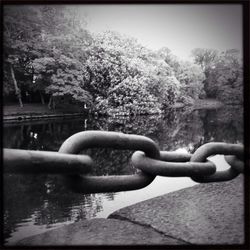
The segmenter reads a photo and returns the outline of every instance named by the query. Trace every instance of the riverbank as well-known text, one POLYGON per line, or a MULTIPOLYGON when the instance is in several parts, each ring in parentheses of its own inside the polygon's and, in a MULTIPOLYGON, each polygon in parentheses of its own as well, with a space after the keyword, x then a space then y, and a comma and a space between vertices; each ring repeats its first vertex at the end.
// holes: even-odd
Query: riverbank
POLYGON ((79 112, 79 110, 71 108, 65 108, 49 109, 46 105, 38 104, 24 104, 24 107, 22 108, 17 105, 9 105, 3 106, 3 118, 4 122, 20 121, 29 120, 45 119, 61 117, 66 117, 79 116, 83 115, 83 112, 79 112))
POLYGON ((243 176, 241 175, 231 181, 216 183, 201 184, 170 193, 129 206, 119 210, 109 215, 107 219, 100 218, 79 221, 35 236, 29 237, 11 245, 30 246, 42 246, 47 245, 52 246, 57 245, 61 246, 72 245, 97 245, 101 246, 110 245, 195 245, 235 245, 244 244, 244 207, 243 176))
POLYGON ((184 108, 186 107, 194 110, 199 109, 214 109, 222 107, 224 104, 221 102, 217 100, 213 99, 197 99, 199 100, 195 100, 195 102, 191 105, 185 105, 184 103, 180 103, 178 102, 173 105, 172 108, 184 108))
MULTIPOLYGON (((45 119, 61 117, 65 117, 80 116, 84 114, 84 110, 80 113, 79 109, 69 108, 58 108, 54 110, 49 108, 45 105, 37 104, 24 104, 24 108, 21 108, 17 105, 7 105, 3 106, 3 121, 6 122, 19 121, 30 120, 45 119)), ((191 106, 186 107, 193 110, 198 109, 213 109, 220 108, 224 104, 214 99, 205 99, 203 100, 198 100, 191 106)), ((181 103, 177 103, 171 107, 174 108, 186 108, 185 104, 181 103)))

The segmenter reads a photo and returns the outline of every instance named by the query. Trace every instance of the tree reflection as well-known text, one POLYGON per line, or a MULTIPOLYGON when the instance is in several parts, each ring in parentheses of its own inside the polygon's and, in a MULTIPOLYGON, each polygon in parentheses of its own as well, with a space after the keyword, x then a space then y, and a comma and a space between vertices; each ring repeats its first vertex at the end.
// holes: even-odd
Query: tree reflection
POLYGON ((32 215, 35 225, 47 225, 71 221, 77 221, 81 219, 87 219, 95 217, 98 212, 102 210, 102 201, 91 194, 82 195, 73 193, 67 189, 64 186, 60 176, 55 176, 43 175, 39 176, 31 175, 4 175, 4 230, 5 238, 9 238, 11 233, 15 230, 17 224, 24 221, 32 215))
POLYGON ((206 142, 213 141, 222 141, 230 143, 234 143, 243 142, 244 129, 243 122, 243 107, 239 105, 233 106, 226 106, 225 108, 217 110, 216 112, 213 110, 209 110, 203 114, 204 118, 203 119, 203 124, 205 132, 204 136, 206 142))

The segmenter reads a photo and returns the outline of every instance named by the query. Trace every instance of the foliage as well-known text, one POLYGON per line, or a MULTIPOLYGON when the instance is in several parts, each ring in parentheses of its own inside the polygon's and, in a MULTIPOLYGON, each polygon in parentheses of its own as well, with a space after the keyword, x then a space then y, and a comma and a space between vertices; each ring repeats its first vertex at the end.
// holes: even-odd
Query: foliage
MULTIPOLYGON (((83 41, 88 41, 89 36, 85 30, 81 28, 80 22, 76 15, 69 8, 62 6, 45 6, 47 5, 35 6, 30 5, 28 6, 6 6, 4 10, 4 38, 5 66, 9 63, 13 66, 19 83, 22 89, 26 85, 31 92, 37 90, 51 94, 55 96, 65 95, 71 96, 72 99, 80 102, 88 100, 90 103, 91 99, 88 93, 79 86, 79 78, 80 70, 75 71, 74 53, 78 55, 76 60, 84 55, 76 51, 79 47, 83 45, 83 41), (65 66, 65 64, 67 69, 64 75, 54 74, 56 67, 65 66), (57 78, 64 81, 65 77, 71 78, 65 85, 64 90, 62 86, 55 86, 60 82, 57 78), (58 55, 62 56, 57 63, 58 55), (75 90, 70 90, 72 86, 75 90), (65 63, 62 62, 65 59, 65 63)), ((8 87, 12 83, 5 80, 4 85, 5 94, 9 94, 8 87)), ((6 77, 8 72, 6 71, 6 77)))
POLYGON ((242 89, 242 71, 241 64, 238 60, 236 51, 227 52, 220 56, 216 50, 208 49, 193 49, 194 63, 180 61, 167 46, 155 51, 143 47, 136 39, 112 31, 108 31, 98 34, 92 34, 84 28, 84 24, 81 18, 70 7, 53 5, 49 6, 45 5, 34 6, 30 5, 24 6, 5 6, 4 13, 4 92, 6 96, 19 93, 21 88, 21 94, 39 92, 43 104, 44 101, 43 95, 52 102, 62 103, 67 102, 76 103, 80 106, 87 105, 91 111, 104 114, 116 114, 120 115, 160 113, 170 107, 177 101, 187 104, 193 103, 197 98, 204 98, 204 88, 208 96, 213 96, 220 99, 227 100, 232 90, 236 90, 236 99, 238 98, 242 89))
POLYGON ((160 59, 155 57, 154 53, 140 45, 135 39, 123 36, 115 32, 105 32, 94 37, 94 41, 89 48, 89 57, 86 62, 88 72, 90 76, 90 80, 85 85, 89 91, 93 94, 95 106, 97 110, 103 111, 108 113, 112 112, 124 114, 131 114, 159 113, 161 108, 169 105, 173 103, 178 90, 178 84, 176 85, 177 80, 174 78, 172 69, 168 64, 160 59))
POLYGON ((169 49, 165 47, 157 51, 156 56, 163 59, 168 65, 170 65, 174 73, 176 79, 175 83, 178 87, 178 91, 175 97, 176 101, 182 102, 186 104, 193 104, 194 100, 200 98, 204 98, 204 86, 203 82, 205 78, 204 74, 199 66, 187 61, 182 61, 177 58, 169 49))
POLYGON ((243 75, 242 60, 238 50, 233 49, 229 50, 218 53, 210 60, 209 64, 206 64, 206 68, 205 72, 206 76, 205 83, 205 90, 208 97, 212 97, 220 100, 226 103, 239 104, 243 104, 243 75))
POLYGON ((40 20, 32 18, 37 14, 37 10, 30 6, 25 7, 20 5, 19 8, 12 6, 5 6, 4 11, 4 38, 3 42, 4 48, 3 52, 4 71, 4 75, 3 90, 5 95, 13 94, 13 90, 15 90, 15 93, 19 100, 20 104, 22 103, 21 98, 20 85, 25 82, 30 82, 29 71, 30 70, 29 65, 30 60, 36 56, 38 49, 37 47, 39 38, 39 32, 36 28, 40 20))
POLYGON ((175 72, 177 71, 180 65, 180 64, 179 60, 180 61, 177 56, 173 55, 170 49, 166 47, 162 47, 161 49, 157 50, 155 56, 164 60, 173 70, 175 72))
POLYGON ((86 103, 91 104, 91 96, 83 87, 83 81, 84 81, 82 73, 82 64, 78 61, 74 59, 69 58, 63 55, 62 55, 57 58, 49 57, 45 57, 34 60, 32 65, 36 74, 38 75, 36 82, 37 85, 41 84, 48 83, 45 89, 46 93, 50 94, 55 97, 64 97, 70 96, 72 99, 81 103, 86 103), (46 82, 45 79, 49 79, 46 82))
POLYGON ((192 52, 191 52, 194 58, 194 62, 199 65, 200 65, 203 71, 206 72, 207 69, 212 66, 213 62, 217 59, 218 55, 218 51, 213 49, 199 48, 195 48, 197 49, 192 50, 192 52))
POLYGON ((146 90, 145 82, 139 77, 128 77, 121 82, 121 83, 111 90, 108 99, 109 106, 114 108, 118 108, 117 112, 121 112, 126 115, 133 114, 141 114, 158 113, 160 112, 159 108, 160 108, 156 98, 146 90))
POLYGON ((196 65, 189 62, 180 62, 179 65, 176 75, 177 78, 180 82, 181 87, 180 90, 179 100, 185 103, 189 100, 193 100, 198 99, 204 97, 205 93, 204 92, 204 85, 203 81, 205 80, 205 76, 200 67, 196 65))

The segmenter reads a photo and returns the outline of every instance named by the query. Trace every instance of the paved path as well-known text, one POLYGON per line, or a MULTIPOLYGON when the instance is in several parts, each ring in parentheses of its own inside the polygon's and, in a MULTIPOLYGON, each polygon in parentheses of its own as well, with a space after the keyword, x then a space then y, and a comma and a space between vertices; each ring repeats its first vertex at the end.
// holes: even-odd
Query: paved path
POLYGON ((39 235, 30 237, 18 242, 16 245, 51 245, 49 246, 58 245, 174 245, 197 244, 244 244, 243 178, 241 175, 230 182, 203 184, 184 189, 151 199, 119 210, 111 214, 108 219, 95 219, 82 221, 61 227, 39 235))

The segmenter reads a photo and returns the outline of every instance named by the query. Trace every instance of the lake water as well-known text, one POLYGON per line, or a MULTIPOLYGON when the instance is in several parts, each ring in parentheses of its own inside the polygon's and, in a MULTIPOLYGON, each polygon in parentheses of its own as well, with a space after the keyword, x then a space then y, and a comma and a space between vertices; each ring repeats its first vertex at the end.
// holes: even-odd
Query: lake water
MULTIPOLYGON (((58 151, 64 140, 75 133, 86 130, 118 131, 130 134, 144 135, 154 140, 159 146, 160 150, 187 152, 193 153, 200 145, 212 141, 234 143, 243 143, 243 106, 225 107, 218 109, 188 111, 180 109, 176 110, 170 110, 161 116, 143 116, 131 118, 106 118, 101 119, 86 117, 70 119, 62 119, 11 124, 4 124, 3 141, 3 147, 10 148, 36 150, 58 151)), ((185 177, 179 178, 157 177, 150 185, 140 190, 124 192, 81 195, 73 193, 66 189, 62 183, 59 176, 54 175, 16 175, 4 174, 4 235, 6 244, 13 244, 17 241, 29 236, 44 232, 63 225, 75 222, 82 219, 105 218, 111 213, 123 207, 170 192, 197 184, 190 179, 185 177)), ((93 175, 112 175, 133 174, 136 170, 130 163, 130 157, 133 152, 125 150, 121 151, 106 149, 90 149, 85 152, 92 156, 96 166, 93 170, 93 175)))

